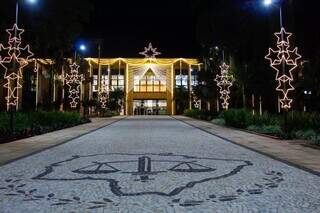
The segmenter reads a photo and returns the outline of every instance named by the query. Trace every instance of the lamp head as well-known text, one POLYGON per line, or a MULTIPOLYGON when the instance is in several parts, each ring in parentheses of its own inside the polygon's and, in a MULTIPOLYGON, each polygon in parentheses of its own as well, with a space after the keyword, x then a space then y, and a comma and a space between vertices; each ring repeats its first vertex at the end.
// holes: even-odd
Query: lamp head
POLYGON ((82 44, 79 46, 79 50, 83 52, 86 51, 87 48, 86 47, 84 44, 82 44))
POLYGON ((37 0, 27 0, 25 1, 29 4, 36 4, 37 2, 37 0))
POLYGON ((267 7, 273 4, 273 0, 263 0, 263 1, 264 6, 268 6, 267 7))

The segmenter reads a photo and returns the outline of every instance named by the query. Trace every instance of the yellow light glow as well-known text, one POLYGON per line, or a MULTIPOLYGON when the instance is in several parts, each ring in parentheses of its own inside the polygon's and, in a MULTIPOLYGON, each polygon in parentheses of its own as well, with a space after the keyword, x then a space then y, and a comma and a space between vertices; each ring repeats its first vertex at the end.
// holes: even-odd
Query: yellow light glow
POLYGON ((198 98, 194 93, 195 92, 192 92, 193 100, 193 104, 196 109, 201 109, 201 99, 198 98))
POLYGON ((70 103, 70 107, 73 108, 77 108, 78 102, 80 98, 80 89, 81 83, 84 79, 84 77, 81 73, 81 75, 79 75, 79 71, 80 65, 79 67, 76 63, 72 63, 74 64, 70 65, 71 72, 70 76, 69 74, 66 74, 65 80, 67 85, 69 86, 69 94, 68 98, 71 100, 70 103))
POLYGON ((22 74, 23 68, 27 66, 31 60, 34 54, 30 50, 30 46, 26 45, 25 47, 21 47, 22 41, 21 35, 24 33, 24 29, 18 28, 17 24, 14 24, 12 28, 5 31, 9 34, 8 42, 8 46, 4 48, 3 44, 0 44, 0 64, 5 70, 4 78, 6 81, 3 88, 7 88, 7 94, 6 98, 7 104, 7 110, 12 106, 17 106, 19 101, 18 90, 23 87, 20 82, 23 76, 22 74))
POLYGON ((294 80, 293 76, 293 72, 298 66, 298 60, 302 58, 302 56, 298 54, 298 48, 290 49, 290 38, 292 35, 292 33, 287 32, 283 27, 280 32, 274 34, 277 38, 277 42, 276 49, 269 48, 269 53, 265 58, 270 61, 270 65, 276 72, 276 80, 278 84, 276 91, 280 92, 280 98, 281 108, 286 110, 290 109, 292 105, 293 99, 289 98, 289 93, 295 89, 292 83, 294 80))
POLYGON ((109 93, 109 88, 107 84, 105 82, 105 78, 102 82, 101 88, 99 90, 99 101, 101 105, 101 108, 104 109, 107 107, 106 104, 108 99, 109 93))
MULTIPOLYGON (((104 66, 113 65, 119 62, 120 61, 131 66, 141 66, 150 63, 150 60, 146 58, 126 58, 128 59, 122 58, 113 58, 109 59, 101 59, 100 61, 100 65, 104 66)), ((201 66, 202 64, 197 61, 199 60, 195 59, 175 58, 157 58, 153 60, 151 62, 160 66, 171 66, 178 62, 182 61, 183 62, 189 65, 197 66, 201 66)), ((98 65, 98 59, 96 58, 86 58, 86 59, 91 65, 96 64, 94 65, 98 65)))
POLYGON ((225 63, 223 63, 221 67, 220 65, 221 72, 221 75, 216 75, 215 81, 217 82, 217 86, 219 87, 220 91, 220 99, 223 100, 222 106, 224 110, 225 109, 228 110, 229 106, 230 92, 230 88, 232 87, 234 79, 233 75, 230 75, 229 72, 230 66, 225 63))
POLYGON ((157 52, 157 48, 153 48, 151 41, 148 46, 148 47, 143 48, 145 49, 144 52, 140 52, 140 55, 146 56, 144 57, 150 60, 156 59, 156 55, 157 56, 162 54, 159 52, 157 52))

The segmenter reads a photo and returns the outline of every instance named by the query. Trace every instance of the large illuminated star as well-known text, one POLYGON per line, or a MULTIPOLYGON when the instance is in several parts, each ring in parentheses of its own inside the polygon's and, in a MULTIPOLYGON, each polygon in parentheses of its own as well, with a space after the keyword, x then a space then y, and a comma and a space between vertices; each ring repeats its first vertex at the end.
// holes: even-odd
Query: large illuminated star
POLYGON ((0 64, 4 62, 6 57, 8 56, 10 49, 9 47, 4 47, 1 43, 0 46, 0 64))
POLYGON ((24 63, 28 62, 34 55, 31 51, 31 49, 29 45, 25 46, 25 47, 20 49, 19 54, 19 56, 16 56, 20 59, 18 60, 24 63))
POLYGON ((68 98, 70 99, 70 107, 73 108, 77 108, 78 102, 78 101, 80 98, 80 85, 81 83, 84 79, 83 75, 80 75, 79 72, 80 65, 79 67, 76 63, 72 63, 74 64, 70 65, 71 72, 70 76, 69 74, 66 74, 65 81, 66 79, 66 83, 69 88, 69 94, 68 98))
POLYGON ((270 61, 270 64, 273 64, 275 60, 280 60, 281 58, 279 54, 280 54, 279 50, 274 50, 271 48, 269 48, 269 51, 268 56, 267 54, 265 58, 270 61))
POLYGON ((287 58, 288 62, 288 63, 296 65, 298 64, 298 59, 299 61, 302 57, 298 52, 298 48, 293 49, 291 52, 289 49, 288 53, 289 57, 287 58))
POLYGON ((276 71, 276 80, 278 84, 276 91, 280 92, 281 99, 280 100, 282 108, 287 110, 291 108, 291 103, 292 105, 293 100, 289 98, 289 92, 295 89, 292 85, 292 83, 294 80, 293 72, 298 66, 298 60, 302 58, 298 53, 298 48, 290 49, 290 38, 292 35, 292 33, 287 32, 283 27, 280 32, 274 34, 277 38, 277 44, 275 49, 269 48, 269 53, 265 57, 270 63, 271 68, 276 71))
POLYGON ((71 72, 78 72, 78 71, 80 67, 80 66, 75 63, 71 64, 73 65, 70 65, 71 72))
POLYGON ((19 29, 17 25, 18 24, 14 24, 12 28, 11 29, 7 29, 6 31, 9 35, 9 42, 16 41, 16 42, 20 42, 21 40, 21 36, 24 32, 24 29, 19 29), (15 32, 17 32, 16 36, 15 33, 15 32))
POLYGON ((146 50, 144 52, 140 52, 140 55, 142 55, 146 57, 147 58, 155 59, 156 57, 157 56, 162 54, 159 52, 157 52, 157 48, 153 48, 151 41, 148 46, 148 47, 143 48, 146 50))
POLYGON ((219 87, 220 91, 220 99, 223 100, 222 106, 224 109, 228 109, 230 96, 230 90, 233 84, 234 79, 233 75, 230 75, 229 72, 230 66, 225 63, 223 63, 220 67, 221 71, 221 75, 216 75, 215 81, 217 82, 217 86, 219 87))
POLYGON ((292 33, 286 32, 287 31, 283 28, 281 28, 281 31, 276 33, 275 34, 276 38, 277 36, 277 45, 284 44, 289 45, 290 43, 290 38, 292 35, 292 33))
POLYGON ((19 100, 18 94, 18 90, 22 88, 21 80, 23 76, 23 68, 26 67, 33 56, 33 54, 30 49, 29 44, 22 48, 22 40, 21 36, 25 30, 18 28, 17 24, 14 24, 12 28, 5 31, 9 34, 6 48, 3 44, 0 44, 0 64, 5 70, 4 75, 5 82, 3 87, 7 89, 7 95, 6 97, 8 109, 9 109, 9 106, 15 106, 18 104, 19 100))
POLYGON ((107 83, 106 85, 105 78, 101 83, 101 88, 99 90, 99 101, 101 105, 101 108, 104 109, 108 106, 106 106, 107 101, 109 94, 108 96, 109 90, 107 83))

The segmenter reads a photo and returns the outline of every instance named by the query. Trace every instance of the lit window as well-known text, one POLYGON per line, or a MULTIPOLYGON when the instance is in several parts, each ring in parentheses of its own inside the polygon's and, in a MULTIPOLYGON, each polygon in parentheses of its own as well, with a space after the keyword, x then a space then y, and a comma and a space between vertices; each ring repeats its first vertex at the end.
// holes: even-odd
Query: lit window
POLYGON ((111 79, 111 83, 112 89, 122 89, 123 91, 124 87, 124 76, 122 75, 112 75, 111 79))
MULTIPOLYGON (((98 92, 98 75, 93 75, 93 77, 92 88, 93 92, 98 92)), ((102 75, 101 78, 101 84, 103 84, 107 86, 109 86, 109 80, 108 75, 102 75)))
POLYGON ((183 87, 188 88, 188 75, 177 75, 176 78, 176 87, 183 87))
POLYGON ((134 92, 166 92, 166 83, 157 79, 153 72, 151 71, 150 71, 146 73, 146 75, 142 78, 140 80, 139 76, 134 76, 134 92))

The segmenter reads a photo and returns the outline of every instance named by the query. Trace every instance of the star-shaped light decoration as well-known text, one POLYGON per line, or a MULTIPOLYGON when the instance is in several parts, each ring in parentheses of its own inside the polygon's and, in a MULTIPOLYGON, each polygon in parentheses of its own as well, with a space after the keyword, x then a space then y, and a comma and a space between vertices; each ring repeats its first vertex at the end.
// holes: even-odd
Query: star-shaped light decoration
POLYGON ((278 84, 276 91, 280 92, 280 98, 281 108, 288 110, 290 109, 292 105, 293 99, 289 98, 289 93, 295 89, 292 84, 294 80, 293 72, 298 66, 298 62, 302 57, 298 52, 298 48, 290 49, 290 40, 292 33, 287 32, 283 27, 280 32, 274 34, 277 38, 277 44, 275 49, 269 48, 269 52, 265 58, 270 62, 270 66, 276 71, 276 80, 278 84))
POLYGON ((161 55, 161 53, 157 51, 157 48, 153 48, 151 41, 148 46, 148 47, 143 48, 146 49, 142 52, 140 52, 140 56, 141 55, 145 56, 145 58, 152 59, 156 59, 156 56, 161 55))
POLYGON ((276 38, 277 36, 277 45, 280 45, 285 44, 287 46, 291 45, 290 44, 290 38, 292 35, 293 34, 289 32, 285 32, 287 31, 283 28, 281 28, 281 31, 276 33, 275 34, 276 38))
POLYGON ((229 106, 230 92, 230 88, 232 87, 234 79, 233 75, 229 74, 229 72, 230 66, 225 63, 223 63, 220 67, 221 71, 221 75, 216 75, 215 81, 217 82, 217 86, 219 87, 220 91, 220 99, 224 101, 223 102, 222 105, 223 109, 228 110, 229 106))
POLYGON ((197 99, 199 98, 193 93, 192 92, 193 98, 193 104, 196 109, 200 109, 201 107, 201 99, 197 99))
POLYGON ((109 94, 109 90, 108 86, 105 81, 104 79, 101 83, 101 87, 99 91, 99 101, 101 105, 102 110, 103 109, 106 109, 107 106, 106 106, 109 94))
POLYGON ((7 110, 12 106, 17 106, 19 101, 18 90, 22 88, 21 80, 23 76, 23 68, 27 66, 34 55, 31 51, 29 45, 22 47, 22 35, 25 30, 18 28, 17 24, 14 24, 12 28, 5 31, 9 34, 6 48, 3 44, 0 44, 0 64, 2 68, 3 68, 5 72, 4 76, 5 82, 4 86, 7 90, 7 94, 6 98, 7 104, 7 110))
POLYGON ((77 108, 78 102, 80 98, 80 89, 81 83, 84 79, 83 75, 81 74, 80 76, 79 71, 80 65, 79 67, 76 63, 72 63, 74 64, 70 65, 71 72, 70 76, 69 74, 66 74, 65 80, 67 85, 69 86, 69 94, 68 98, 70 99, 70 107, 73 108, 77 108))
POLYGON ((14 24, 12 28, 11 29, 7 29, 6 31, 9 35, 9 42, 15 41, 17 42, 21 42, 22 38, 21 40, 21 36, 24 32, 24 29, 22 29, 18 28, 17 24, 14 24))

